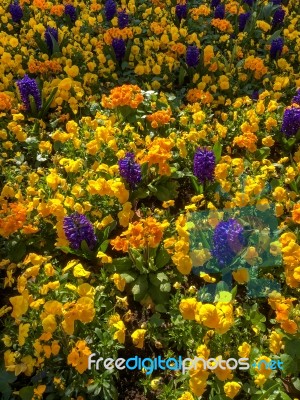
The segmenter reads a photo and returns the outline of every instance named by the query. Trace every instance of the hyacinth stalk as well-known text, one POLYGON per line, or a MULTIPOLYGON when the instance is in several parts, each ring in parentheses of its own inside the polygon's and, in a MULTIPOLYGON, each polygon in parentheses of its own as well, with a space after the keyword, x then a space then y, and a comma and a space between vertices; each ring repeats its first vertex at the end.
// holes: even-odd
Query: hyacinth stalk
POLYGON ((126 181, 130 186, 133 190, 141 180, 142 179, 141 168, 139 164, 134 161, 134 154, 129 152, 126 154, 125 158, 119 160, 119 168, 121 177, 126 180, 126 181))
POLYGON ((41 93, 38 87, 37 83, 35 79, 31 79, 27 74, 24 77, 16 82, 17 85, 20 93, 21 99, 27 111, 31 111, 33 114, 37 114, 37 111, 41 109, 42 105, 42 100, 41 93))
POLYGON ((246 245, 246 239, 244 235, 244 228, 237 220, 233 219, 229 219, 228 221, 222 221, 216 226, 213 237, 213 244, 212 255, 216 258, 217 262, 220 267, 228 267, 232 262, 236 256, 246 245))
POLYGON ((97 243, 97 238, 95 234, 93 226, 86 216, 75 212, 69 216, 65 217, 63 223, 63 228, 65 235, 69 242, 71 247, 76 250, 80 249, 83 241, 85 241, 89 249, 92 250, 94 249, 97 243))

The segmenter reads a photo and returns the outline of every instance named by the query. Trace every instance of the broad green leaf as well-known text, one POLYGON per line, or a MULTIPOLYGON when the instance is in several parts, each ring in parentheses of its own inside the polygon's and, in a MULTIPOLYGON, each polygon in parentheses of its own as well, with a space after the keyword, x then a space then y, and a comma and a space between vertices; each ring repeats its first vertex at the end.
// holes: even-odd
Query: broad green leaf
POLYGON ((34 394, 34 387, 32 386, 28 386, 23 388, 19 390, 19 396, 20 396, 22 400, 32 400, 32 398, 34 394))

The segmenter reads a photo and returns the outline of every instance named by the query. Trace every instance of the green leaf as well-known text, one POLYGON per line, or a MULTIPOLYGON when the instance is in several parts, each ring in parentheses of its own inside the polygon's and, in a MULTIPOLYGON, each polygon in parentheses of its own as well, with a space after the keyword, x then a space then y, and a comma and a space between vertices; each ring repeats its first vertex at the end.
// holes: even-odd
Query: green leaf
POLYGON ((285 340, 285 352, 293 357, 295 357, 300 358, 300 340, 298 339, 293 339, 289 340, 285 340))
POLYGON ((150 273, 149 276, 150 281, 154 286, 158 287, 163 283, 168 282, 168 279, 167 275, 161 272, 161 273, 154 274, 156 273, 150 273))
POLYGON ((233 286, 235 287, 231 290, 232 298, 235 299, 237 292, 237 286, 233 286))
POLYGON ((213 151, 216 159, 216 163, 218 163, 219 162, 221 158, 222 148, 222 144, 220 142, 216 142, 214 146, 213 147, 213 151))
POLYGON ((9 384, 15 382, 17 378, 14 373, 10 372, 8 372, 2 367, 0 371, 0 392, 2 395, 2 400, 9 400, 12 392, 11 388, 9 384))
POLYGON ((184 79, 186 75, 187 74, 185 69, 181 66, 179 72, 179 84, 181 87, 182 83, 183 85, 184 79))
POLYGON ((130 248, 129 252, 134 261, 134 264, 138 270, 142 273, 144 272, 144 261, 143 256, 138 250, 130 248))
POLYGON ((155 260, 155 265, 157 269, 159 269, 165 266, 170 260, 170 256, 167 251, 163 246, 160 246, 159 249, 158 253, 155 260))
POLYGON ((281 386, 281 382, 277 382, 273 385, 258 398, 258 400, 269 400, 269 396, 279 387, 281 386))
POLYGON ((48 53, 48 49, 47 45, 39 33, 36 33, 36 35, 34 37, 37 44, 41 52, 46 54, 48 53))
POLYGON ((106 251, 108 246, 110 242, 109 240, 106 240, 102 242, 100 246, 100 251, 104 252, 106 251))
POLYGON ((52 55, 57 55, 55 54, 61 53, 59 45, 55 38, 53 37, 51 33, 49 33, 52 43, 52 55))
POLYGON ((279 392, 280 398, 279 396, 280 400, 294 400, 285 393, 281 391, 279 392))
POLYGON ((217 301, 226 303, 231 301, 232 299, 232 293, 227 291, 221 291, 218 293, 217 294, 215 298, 215 301, 217 301))
POLYGON ((41 118, 45 116, 49 109, 51 105, 58 90, 58 87, 55 87, 52 91, 50 95, 43 106, 42 109, 39 114, 39 118, 41 118))
POLYGON ((15 262, 15 263, 19 262, 25 257, 27 250, 26 246, 24 242, 12 242, 14 243, 10 249, 8 253, 8 258, 9 258, 11 262, 15 262))
POLYGON ((166 307, 162 304, 158 304, 155 306, 155 310, 161 313, 167 313, 167 311, 166 307))
POLYGON ((288 354, 283 354, 280 356, 280 360, 283 362, 282 369, 284 373, 284 374, 288 375, 293 373, 297 368, 297 363, 294 358, 294 357, 288 354))
POLYGON ((33 116, 37 116, 38 115, 35 101, 34 97, 31 95, 29 95, 29 99, 31 112, 33 116))
POLYGON ((121 258, 117 258, 113 259, 112 263, 105 266, 105 270, 112 273, 117 272, 117 273, 126 272, 132 267, 132 261, 127 257, 123 257, 121 258))
POLYGON ((177 188, 178 190, 179 185, 177 181, 173 180, 168 180, 170 181, 167 181, 157 185, 156 188, 155 196, 161 201, 166 201, 175 199, 178 195, 177 188))
POLYGON ((298 377, 296 380, 292 381, 294 387, 299 391, 300 391, 300 380, 298 377))
POLYGON ((34 394, 34 387, 32 386, 28 386, 23 388, 19 390, 19 396, 20 396, 22 400, 32 400, 32 398, 34 394))
POLYGON ((125 273, 122 273, 120 274, 122 278, 124 278, 126 281, 126 283, 130 283, 135 281, 137 278, 137 274, 133 272, 129 272, 125 273))
POLYGON ((132 288, 132 292, 135 300, 137 301, 141 301, 145 296, 147 294, 148 284, 147 276, 145 275, 140 275, 136 280, 133 285, 132 288))
POLYGON ((171 291, 171 284, 168 282, 164 283, 159 286, 159 288, 162 293, 167 293, 171 291))

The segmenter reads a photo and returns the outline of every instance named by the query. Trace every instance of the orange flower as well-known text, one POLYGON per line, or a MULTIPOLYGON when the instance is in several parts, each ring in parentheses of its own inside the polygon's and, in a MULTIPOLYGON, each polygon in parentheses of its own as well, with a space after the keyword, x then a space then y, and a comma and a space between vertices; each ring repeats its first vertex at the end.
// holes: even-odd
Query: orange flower
POLYGON ((171 120, 171 109, 169 108, 166 110, 160 110, 150 115, 147 115, 146 119, 151 122, 152 129, 153 128, 157 128, 164 125, 169 123, 171 120))
POLYGON ((154 164, 158 164, 159 168, 158 174, 163 175, 170 175, 171 171, 167 161, 172 158, 171 150, 174 146, 174 141, 171 139, 161 138, 157 137, 151 142, 148 141, 148 154, 144 156, 140 163, 142 164, 146 162, 151 166, 154 164))
POLYGON ((63 6, 65 5, 55 5, 53 6, 52 6, 50 10, 50 14, 55 15, 59 17, 61 17, 63 15, 65 7, 63 6))
POLYGON ((121 86, 113 88, 108 96, 103 95, 101 103, 103 107, 111 109, 121 106, 128 106, 134 109, 138 108, 139 104, 144 100, 141 90, 137 85, 125 85, 127 84, 121 86))
POLYGON ((215 27, 222 32, 232 33, 233 32, 233 28, 230 22, 224 19, 220 19, 219 18, 215 19, 212 19, 211 24, 211 25, 215 27))
POLYGON ((281 323, 281 328, 286 332, 291 334, 295 334, 298 330, 297 324, 292 320, 289 320, 289 319, 281 323))
POLYGON ((295 204, 292 212, 292 218, 295 223, 300 224, 300 204, 295 204))
POLYGON ((12 106, 11 99, 8 95, 4 93, 0 93, 0 111, 3 111, 10 110, 12 106))
POLYGON ((107 29, 105 33, 104 34, 104 40, 107 45, 111 45, 114 38, 122 38, 123 40, 132 39, 133 37, 133 33, 132 28, 127 27, 122 29, 117 28, 113 28, 107 29))
POLYGON ((71 364, 81 375, 88 367, 88 357, 91 353, 91 351, 84 340, 80 340, 82 341, 77 341, 76 346, 76 347, 72 349, 67 358, 68 364, 71 364))
POLYGON ((6 238, 17 231, 23 226, 26 219, 26 208, 22 204, 18 203, 10 203, 8 206, 6 205, 3 206, 2 210, 0 210, 0 215, 6 213, 6 217, 0 219, 0 235, 6 238))
POLYGON ((205 92, 201 90, 197 89, 190 89, 188 92, 186 97, 187 97, 188 102, 193 103, 198 102, 198 101, 203 104, 208 104, 212 103, 213 99, 212 95, 208 92, 205 92))

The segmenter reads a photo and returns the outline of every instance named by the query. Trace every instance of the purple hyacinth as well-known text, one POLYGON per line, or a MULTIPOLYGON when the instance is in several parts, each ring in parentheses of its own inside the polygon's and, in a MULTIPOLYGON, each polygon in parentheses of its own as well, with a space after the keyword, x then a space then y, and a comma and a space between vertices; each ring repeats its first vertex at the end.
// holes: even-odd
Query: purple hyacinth
POLYGON ((214 14, 214 18, 219 19, 224 19, 225 17, 225 5, 222 3, 218 5, 215 10, 214 14))
POLYGON ((283 48, 284 43, 283 39, 279 37, 280 38, 274 39, 271 43, 270 54, 270 58, 273 59, 275 59, 281 55, 283 48))
POLYGON ((246 243, 246 239, 244 235, 244 228, 237 220, 233 219, 229 219, 228 221, 223 221, 219 222, 215 229, 213 237, 213 243, 212 254, 216 259, 218 263, 221 267, 225 267, 230 265, 237 254, 245 247, 246 243))
POLYGON ((121 37, 120 39, 114 38, 112 41, 112 46, 114 50, 117 61, 121 61, 124 57, 126 52, 126 47, 125 42, 121 37))
POLYGON ((253 100, 258 100, 259 98, 259 91, 258 90, 254 90, 252 93, 251 98, 253 100))
POLYGON ((190 45, 187 47, 186 56, 186 64, 190 67, 195 67, 198 65, 199 61, 200 52, 196 45, 190 45))
POLYGON ((129 152, 127 152, 125 157, 118 162, 120 174, 123 179, 125 179, 130 186, 132 188, 136 187, 137 184, 141 181, 142 177, 141 170, 141 166, 137 163, 134 161, 135 157, 133 153, 129 152))
POLYGON ((36 81, 33 79, 29 78, 27 74, 21 79, 16 82, 20 92, 21 99, 25 106, 27 111, 30 111, 31 106, 30 105, 30 100, 29 96, 31 95, 34 99, 37 110, 41 109, 42 103, 42 101, 41 94, 36 81))
POLYGON ((176 15, 180 22, 182 19, 186 19, 187 15, 187 4, 177 4, 175 10, 176 15))
POLYGON ((72 22, 75 22, 77 20, 77 16, 76 9, 73 5, 69 4, 65 6, 65 11, 64 11, 66 15, 69 15, 72 22))
POLYGON ((58 32, 56 28, 52 28, 48 26, 47 27, 44 35, 47 46, 51 54, 52 54, 53 50, 53 44, 51 36, 58 42, 58 32))
POLYGON ((65 217, 63 221, 63 228, 65 235, 69 242, 71 247, 74 249, 80 249, 82 241, 85 240, 91 251, 95 247, 97 240, 92 223, 88 219, 86 216, 75 212, 69 216, 65 217))
POLYGON ((105 5, 105 16, 107 21, 111 21, 115 15, 117 11, 117 6, 115 1, 113 0, 106 0, 105 5))
POLYGON ((282 25, 285 16, 285 12, 280 6, 275 12, 273 16, 272 22, 272 26, 273 28, 278 26, 282 25))
POLYGON ((295 136, 299 130, 300 128, 300 108, 298 107, 290 106, 292 107, 286 108, 284 112, 281 130, 287 137, 295 136))
POLYGON ((211 3, 211 8, 215 8, 220 4, 221 0, 212 0, 211 3))
POLYGON ((20 22, 23 16, 23 11, 21 7, 18 2, 19 1, 14 1, 14 3, 10 4, 9 9, 9 11, 12 17, 13 22, 18 23, 20 22))
POLYGON ((123 11, 118 12, 118 24, 120 29, 123 29, 127 27, 129 22, 129 16, 126 12, 126 10, 121 10, 123 11))
POLYGON ((273 5, 281 5, 281 0, 272 0, 273 5))
POLYGON ((194 174, 198 179, 201 183, 205 183, 207 181, 213 181, 214 179, 214 174, 216 162, 215 156, 214 152, 206 149, 203 149, 199 148, 196 152, 194 156, 193 171, 194 174))
POLYGON ((239 32, 240 32, 244 31, 246 24, 249 19, 251 15, 251 13, 249 12, 245 13, 243 13, 239 15, 239 32))
POLYGON ((253 7, 251 6, 253 5, 255 0, 243 0, 244 4, 245 2, 249 7, 253 7))
POLYGON ((292 102, 292 103, 296 103, 296 104, 300 105, 300 89, 298 89, 295 96, 293 97, 292 102))

